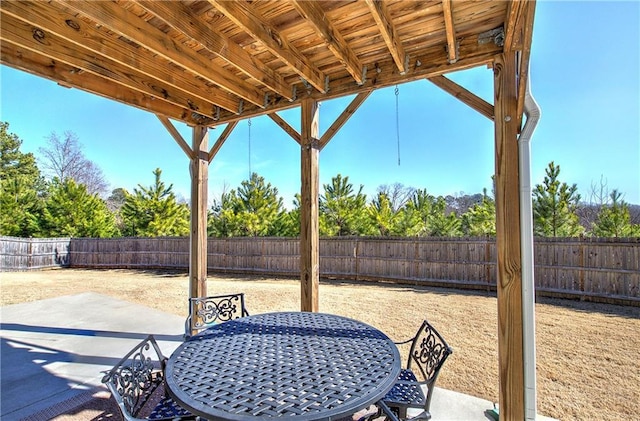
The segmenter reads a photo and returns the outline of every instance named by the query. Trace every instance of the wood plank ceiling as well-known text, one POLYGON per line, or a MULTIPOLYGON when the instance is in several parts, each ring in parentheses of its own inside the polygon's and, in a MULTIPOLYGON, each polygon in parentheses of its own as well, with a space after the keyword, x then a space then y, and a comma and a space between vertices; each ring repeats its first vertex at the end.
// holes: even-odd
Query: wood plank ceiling
MULTIPOLYGON (((55 81, 64 86, 78 88, 192 125, 213 126, 297 106, 303 98, 330 99, 424 78, 428 78, 491 118, 493 107, 441 76, 447 73, 473 67, 491 65, 496 55, 508 51, 521 51, 520 81, 526 80, 534 7, 534 2, 518 1, 439 0, 345 0, 337 1, 275 0, 253 1, 203 0, 163 1, 14 1, 2 1, 0 8, 0 63, 55 81)), ((521 120, 524 88, 521 82, 518 113, 521 120)))

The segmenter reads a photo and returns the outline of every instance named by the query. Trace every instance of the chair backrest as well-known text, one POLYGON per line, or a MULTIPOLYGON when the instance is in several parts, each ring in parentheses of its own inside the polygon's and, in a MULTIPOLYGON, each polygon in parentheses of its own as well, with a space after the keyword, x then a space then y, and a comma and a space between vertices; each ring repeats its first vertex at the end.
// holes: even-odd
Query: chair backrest
POLYGON ((137 420, 146 404, 164 382, 164 366, 166 361, 153 335, 149 335, 124 356, 102 379, 102 383, 105 383, 111 392, 126 420, 137 420))
POLYGON ((422 378, 420 382, 427 385, 428 389, 426 410, 428 411, 434 385, 442 366, 448 357, 453 351, 440 334, 427 320, 424 320, 412 341, 407 364, 407 368, 411 369, 416 375, 421 375, 422 378), (420 372, 415 372, 417 368, 420 372))
POLYGON ((215 323, 228 321, 249 315, 245 306, 244 293, 233 294, 204 297, 190 298, 190 304, 189 315, 186 321, 185 330, 187 338, 191 333, 191 319, 195 317, 195 322, 194 329, 199 330, 205 329, 215 323))

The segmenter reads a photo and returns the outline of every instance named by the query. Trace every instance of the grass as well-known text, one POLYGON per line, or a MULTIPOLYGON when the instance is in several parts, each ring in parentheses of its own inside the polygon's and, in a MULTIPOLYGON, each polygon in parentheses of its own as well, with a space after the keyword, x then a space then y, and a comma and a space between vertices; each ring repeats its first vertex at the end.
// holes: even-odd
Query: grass
MULTIPOLYGON (((605 419, 612 420, 637 419, 640 409, 640 365, 638 359, 640 344, 640 308, 553 299, 541 299, 535 305, 536 319, 538 413, 563 420, 605 419)), ((361 320, 382 330, 395 340, 410 337, 424 318, 429 319, 454 349, 454 354, 448 359, 438 380, 437 386, 498 402, 497 301, 493 293, 473 292, 382 283, 335 281, 322 280, 319 288, 320 310, 361 320)), ((134 302, 181 316, 187 316, 188 276, 183 273, 130 271, 126 270, 87 270, 65 269, 1 274, 2 306, 53 297, 91 291, 134 302)), ((300 310, 300 285, 298 280, 255 277, 236 277, 212 275, 208 281, 208 294, 245 292, 248 308, 251 314, 273 311, 300 310)))

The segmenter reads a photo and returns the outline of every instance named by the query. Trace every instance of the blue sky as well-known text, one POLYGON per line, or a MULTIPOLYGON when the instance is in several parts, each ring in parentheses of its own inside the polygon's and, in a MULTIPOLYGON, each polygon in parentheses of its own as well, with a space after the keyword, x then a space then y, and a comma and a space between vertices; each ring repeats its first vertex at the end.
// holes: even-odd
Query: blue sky
MULTIPOLYGON (((542 183, 548 163, 553 161, 561 167, 560 179, 570 184, 576 183, 583 199, 588 201, 592 186, 605 179, 608 190, 619 189, 628 203, 640 204, 640 2, 542 1, 537 3, 530 73, 532 92, 543 113, 532 140, 532 185, 542 183)), ((370 200, 379 185, 397 183, 425 189, 435 195, 480 193, 486 187, 489 191, 494 170, 493 125, 489 120, 430 83, 424 80, 399 86, 399 124, 396 128, 394 87, 375 91, 320 154, 320 181, 323 185, 340 172, 357 187, 362 183, 370 200), (397 127, 400 134, 400 151, 398 155, 397 127)), ((75 89, 63 88, 52 82, 0 65, 0 120, 10 122, 9 131, 23 139, 22 151, 37 153, 52 132, 72 131, 79 137, 85 156, 100 166, 112 188, 123 187, 131 191, 139 184, 147 187, 153 183, 153 170, 161 167, 163 180, 181 197, 189 199, 189 174, 187 158, 155 116, 149 113, 75 89)), ((209 201, 246 180, 250 171, 257 172, 278 189, 288 208, 300 185, 300 153, 298 145, 266 116, 251 119, 250 136, 247 120, 239 124, 213 161, 209 174, 209 201)), ((492 103, 493 78, 491 69, 478 68, 447 76, 492 103)), ((328 127, 350 101, 349 97, 322 103, 320 109, 321 134, 328 127)), ((280 113, 294 128, 299 129, 298 108, 280 113)), ((192 130, 179 123, 174 124, 189 142, 192 130)), ((221 131, 219 127, 210 133, 210 147, 221 131)))

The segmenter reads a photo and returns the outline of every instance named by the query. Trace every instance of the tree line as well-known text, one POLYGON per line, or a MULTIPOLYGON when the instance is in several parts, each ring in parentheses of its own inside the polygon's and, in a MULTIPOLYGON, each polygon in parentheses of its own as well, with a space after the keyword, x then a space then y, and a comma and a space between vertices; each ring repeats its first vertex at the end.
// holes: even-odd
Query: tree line
MULTIPOLYGON (((31 153, 21 153, 22 140, 8 132, 8 123, 0 121, 0 235, 23 237, 55 237, 188 236, 190 212, 188 204, 178 200, 171 186, 161 180, 162 171, 158 168, 153 173, 155 182, 147 187, 140 184, 130 192, 122 188, 115 188, 105 200, 108 184, 98 166, 84 157, 77 136, 67 131, 62 138, 52 132, 46 148, 40 148, 40 161, 31 153)), ((405 186, 399 183, 379 186, 371 201, 363 192, 364 186, 355 187, 345 175, 337 174, 324 186, 319 202, 319 227, 321 236, 495 236, 495 200, 486 190, 481 194, 454 196, 434 196, 426 190, 405 186)), ((640 237, 640 207, 625 203, 620 192, 615 189, 609 192, 602 180, 598 189, 592 186, 593 196, 598 197, 599 203, 583 204, 576 186, 560 181, 560 166, 550 162, 543 183, 535 186, 532 192, 534 225, 534 235, 553 237, 597 236, 602 237, 640 237)), ((236 188, 221 194, 208 211, 208 235, 218 237, 247 236, 298 236, 300 229, 300 196, 295 197, 292 209, 287 209, 277 189, 256 172, 236 188)))

